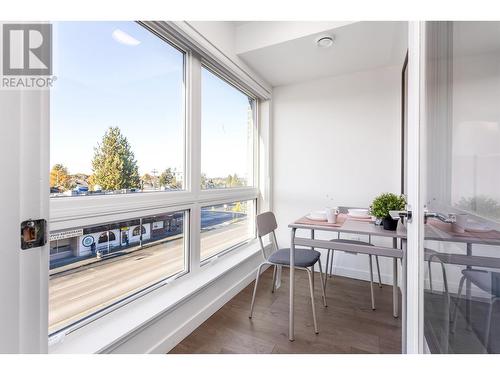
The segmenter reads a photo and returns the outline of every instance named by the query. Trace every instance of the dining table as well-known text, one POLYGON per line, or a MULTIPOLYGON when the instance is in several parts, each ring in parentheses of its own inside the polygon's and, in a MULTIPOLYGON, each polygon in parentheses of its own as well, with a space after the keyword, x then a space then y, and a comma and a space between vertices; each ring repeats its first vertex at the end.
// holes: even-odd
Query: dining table
MULTIPOLYGON (((406 280, 405 270, 404 241, 406 238, 406 231, 404 227, 400 226, 395 230, 386 230, 380 225, 374 225, 373 220, 366 218, 358 217, 360 218, 352 217, 344 213, 339 213, 336 223, 329 223, 325 221, 312 220, 304 216, 289 224, 291 230, 290 253, 290 271, 289 275, 290 279, 289 324, 289 340, 294 341, 294 321, 295 267, 295 247, 301 246, 313 249, 317 248, 332 249, 332 241, 316 238, 316 232, 320 231, 340 234, 365 235, 370 238, 375 237, 384 237, 392 239, 392 246, 379 246, 367 243, 366 245, 355 245, 347 243, 335 243, 335 250, 392 258, 393 264, 393 315, 396 319, 399 315, 398 300, 398 258, 403 264, 401 282, 406 280), (306 230, 310 235, 306 237, 297 235, 297 230, 306 230), (398 247, 398 239, 401 240, 398 247)), ((404 304, 402 306, 404 310, 404 304)))
MULTIPOLYGON (((373 219, 349 216, 345 207, 337 218, 337 223, 329 223, 325 221, 312 220, 305 215, 299 218, 288 225, 291 231, 290 249, 289 296, 289 340, 294 342, 294 306, 295 284, 295 250, 297 246, 313 249, 332 249, 333 243, 329 240, 316 238, 316 232, 337 233, 338 238, 342 234, 350 234, 355 236, 366 235, 369 239, 366 245, 343 243, 335 243, 335 250, 361 254, 375 255, 392 259, 393 283, 392 281, 393 315, 395 319, 401 315, 402 321, 402 347, 404 352, 406 336, 406 287, 407 261, 406 257, 407 245, 407 234, 406 227, 400 219, 396 230, 386 230, 380 225, 376 225, 373 219), (392 246, 381 246, 370 243, 372 237, 392 238, 392 246), (401 288, 398 287, 398 259, 401 266, 401 288), (399 289, 401 289, 401 314, 399 310, 399 289)), ((472 249, 474 244, 500 246, 500 232, 495 230, 485 234, 471 233, 456 234, 452 229, 451 225, 435 219, 428 219, 424 228, 424 237, 426 241, 440 241, 462 243, 466 245, 466 254, 439 254, 438 258, 440 262, 447 264, 463 265, 470 269, 472 266, 481 267, 500 268, 500 258, 487 256, 474 256, 472 249)), ((468 305, 466 309, 468 316, 470 313, 470 285, 467 285, 468 305)))

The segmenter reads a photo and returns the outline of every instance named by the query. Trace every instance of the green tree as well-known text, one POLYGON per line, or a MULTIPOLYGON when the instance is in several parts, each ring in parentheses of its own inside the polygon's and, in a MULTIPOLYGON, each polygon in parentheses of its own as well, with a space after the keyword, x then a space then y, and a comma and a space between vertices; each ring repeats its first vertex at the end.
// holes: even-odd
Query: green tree
POLYGON ((62 188, 66 190, 70 188, 70 176, 67 169, 64 165, 60 164, 55 164, 52 168, 50 174, 50 187, 62 188))
POLYGON ((123 135, 118 127, 109 127, 102 139, 102 142, 95 147, 92 163, 93 176, 92 181, 94 185, 98 185, 104 190, 114 190, 136 188, 140 186, 140 180, 137 163, 133 152, 127 138, 123 135))
POLYGON ((174 173, 173 173, 171 168, 168 168, 160 174, 159 179, 160 186, 169 187, 175 187, 177 186, 177 182, 174 173))

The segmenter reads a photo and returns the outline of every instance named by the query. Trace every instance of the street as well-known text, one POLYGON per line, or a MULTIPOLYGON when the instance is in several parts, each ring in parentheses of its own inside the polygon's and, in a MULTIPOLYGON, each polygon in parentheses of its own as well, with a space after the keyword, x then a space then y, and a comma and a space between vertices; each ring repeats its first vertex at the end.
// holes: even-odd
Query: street
MULTIPOLYGON (((185 270, 183 239, 177 239, 133 252, 119 257, 107 259, 102 261, 51 276, 49 282, 49 332, 53 332, 109 305, 160 280, 185 270)), ((249 237, 247 221, 243 220, 224 227, 202 232, 201 236, 202 250, 202 259, 234 245, 249 237)))

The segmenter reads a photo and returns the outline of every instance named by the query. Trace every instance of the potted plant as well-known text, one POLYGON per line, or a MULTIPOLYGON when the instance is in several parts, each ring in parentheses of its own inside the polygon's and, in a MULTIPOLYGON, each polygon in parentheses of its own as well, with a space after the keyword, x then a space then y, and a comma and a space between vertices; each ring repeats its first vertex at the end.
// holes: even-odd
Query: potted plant
POLYGON ((391 193, 383 193, 375 198, 372 203, 370 207, 370 211, 372 215, 379 219, 382 219, 382 223, 385 230, 396 230, 398 221, 391 218, 389 212, 395 210, 397 211, 405 209, 406 201, 405 197, 401 195, 401 196, 391 193))

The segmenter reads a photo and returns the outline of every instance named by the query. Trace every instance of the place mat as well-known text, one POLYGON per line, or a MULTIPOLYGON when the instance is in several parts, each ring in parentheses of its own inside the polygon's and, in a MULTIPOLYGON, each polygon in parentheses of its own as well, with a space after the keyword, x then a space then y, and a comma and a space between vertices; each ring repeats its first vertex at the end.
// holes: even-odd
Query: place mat
POLYGON ((318 226, 333 227, 341 227, 344 223, 346 220, 346 215, 342 214, 339 214, 337 218, 337 222, 335 223, 329 223, 326 221, 321 221, 313 220, 309 219, 305 216, 295 221, 295 224, 310 225, 318 226))
POLYGON ((368 218, 359 218, 350 216, 345 214, 340 214, 346 216, 347 219, 350 220, 354 221, 367 222, 371 223, 375 221, 370 217, 368 218))
POLYGON ((457 233, 452 230, 452 225, 448 223, 445 223, 439 220, 435 219, 428 219, 427 223, 436 228, 452 236, 464 238, 472 238, 486 240, 500 240, 500 232, 496 230, 492 230, 487 232, 469 232, 465 231, 464 233, 457 233))

